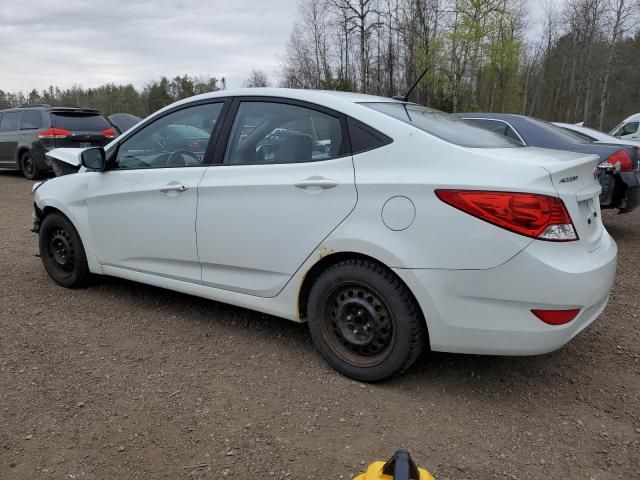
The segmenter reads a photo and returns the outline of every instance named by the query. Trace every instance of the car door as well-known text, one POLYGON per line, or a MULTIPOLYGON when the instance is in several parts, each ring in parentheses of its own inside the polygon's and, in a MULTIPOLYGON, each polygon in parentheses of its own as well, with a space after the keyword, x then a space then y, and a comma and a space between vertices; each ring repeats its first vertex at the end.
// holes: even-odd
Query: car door
POLYGON ((191 104, 169 112, 136 130, 121 141, 111 167, 105 172, 94 175, 88 187, 88 218, 98 260, 103 266, 136 271, 189 282, 201 283, 201 271, 197 253, 195 228, 198 185, 206 169, 210 156, 208 149, 213 147, 218 130, 217 121, 222 114, 224 103, 219 101, 214 103, 191 104), (200 136, 196 139, 185 136, 170 142, 165 141, 169 132, 181 126, 197 128, 200 136))
POLYGON ((0 121, 0 165, 7 167, 15 167, 18 143, 20 134, 19 129, 20 112, 16 111, 7 111, 2 115, 2 119, 0 121))
POLYGON ((344 117, 320 107, 295 102, 254 98, 234 101, 235 117, 227 119, 224 131, 228 132, 226 146, 219 143, 216 153, 218 165, 209 167, 200 183, 197 222, 198 251, 203 273, 203 283, 209 286, 264 297, 276 296, 305 260, 354 208, 357 200, 353 166, 344 117))

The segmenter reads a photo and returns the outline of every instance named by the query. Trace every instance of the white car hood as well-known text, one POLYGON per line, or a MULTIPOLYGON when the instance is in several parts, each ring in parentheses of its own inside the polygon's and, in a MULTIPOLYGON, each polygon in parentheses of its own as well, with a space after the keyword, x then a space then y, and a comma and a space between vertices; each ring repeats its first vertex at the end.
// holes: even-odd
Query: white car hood
POLYGON ((74 166, 81 166, 81 159, 80 154, 87 148, 60 148, 49 151, 45 155, 50 159, 54 159, 68 164, 74 166))

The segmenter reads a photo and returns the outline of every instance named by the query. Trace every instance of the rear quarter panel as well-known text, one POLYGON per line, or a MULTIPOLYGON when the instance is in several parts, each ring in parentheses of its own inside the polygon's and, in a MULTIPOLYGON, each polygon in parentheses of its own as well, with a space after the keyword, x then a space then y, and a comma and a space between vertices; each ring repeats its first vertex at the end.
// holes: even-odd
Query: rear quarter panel
POLYGON ((514 154, 496 156, 495 151, 459 147, 410 127, 390 133, 395 142, 390 145, 354 156, 358 202, 355 211, 332 234, 323 244, 330 251, 354 251, 370 255, 391 267, 408 268, 469 269, 485 269, 497 266, 509 260, 532 242, 531 238, 515 234, 468 215, 444 203, 436 197, 434 190, 438 188, 495 190, 500 191, 524 191, 556 195, 547 171, 540 167, 517 161, 518 154, 523 152, 521 148, 505 149, 514 154), (415 206, 415 219, 409 227, 400 231, 390 230, 382 220, 382 210, 386 201, 395 196, 407 196, 415 206))

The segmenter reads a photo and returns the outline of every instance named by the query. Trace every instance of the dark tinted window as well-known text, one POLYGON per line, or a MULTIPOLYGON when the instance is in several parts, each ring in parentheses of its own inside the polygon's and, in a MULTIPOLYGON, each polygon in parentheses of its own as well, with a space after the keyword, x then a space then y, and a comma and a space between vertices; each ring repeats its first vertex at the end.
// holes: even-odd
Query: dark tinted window
POLYGON ((534 124, 539 128, 546 131, 548 133, 550 133, 557 137, 562 136, 565 140, 569 140, 575 143, 585 144, 592 143, 581 136, 572 131, 568 131, 558 126, 548 122, 534 118, 529 118, 528 121, 534 124))
POLYGON ((582 138, 588 141, 595 142, 598 140, 588 135, 583 132, 570 129, 566 127, 559 127, 569 132, 582 138))
POLYGON ((18 130, 19 112, 5 112, 0 122, 0 131, 5 132, 10 131, 14 131, 18 130))
POLYGON ((469 121, 476 125, 480 126, 490 131, 503 135, 507 135, 507 129, 508 125, 504 122, 496 120, 488 119, 469 119, 469 121))
POLYGON ((378 148, 387 145, 393 141, 390 138, 370 127, 356 120, 349 118, 348 123, 349 134, 351 143, 352 153, 355 154, 378 148))
POLYGON ((523 143, 521 139, 515 131, 514 129, 507 125, 506 132, 506 136, 511 139, 517 142, 522 144, 523 143))
POLYGON ((326 160, 338 157, 344 152, 341 124, 338 118, 312 109, 283 103, 261 102, 242 102, 238 110, 230 136, 224 164, 254 164, 297 163, 326 160))
POLYGON ((492 132, 500 134, 505 136, 519 143, 519 144, 523 144, 522 140, 511 126, 507 123, 503 121, 499 120, 489 119, 470 118, 465 120, 469 122, 492 132))
POLYGON ((24 111, 21 118, 20 122, 22 130, 29 129, 39 129, 42 125, 42 113, 39 111, 32 110, 28 111, 24 111))
POLYGON ((88 131, 99 132, 103 130, 111 128, 111 126, 103 116, 95 114, 65 113, 52 113, 51 115, 52 127, 73 131, 88 131))
POLYGON ((362 105, 386 114, 451 143, 466 147, 481 148, 506 148, 520 146, 506 137, 469 124, 463 120, 437 110, 413 104, 408 104, 397 102, 379 102, 377 103, 362 103, 362 105))

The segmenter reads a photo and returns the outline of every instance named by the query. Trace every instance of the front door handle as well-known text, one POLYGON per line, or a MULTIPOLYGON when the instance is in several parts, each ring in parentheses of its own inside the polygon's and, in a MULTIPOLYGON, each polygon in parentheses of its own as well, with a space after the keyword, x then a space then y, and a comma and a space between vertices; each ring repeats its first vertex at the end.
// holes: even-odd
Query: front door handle
POLYGON ((310 177, 306 179, 298 182, 294 184, 295 187, 303 189, 312 188, 328 189, 336 187, 340 183, 335 180, 322 177, 310 177))
POLYGON ((159 191, 163 193, 167 193, 174 192, 181 193, 186 191, 190 188, 187 185, 174 183, 171 183, 166 185, 159 188, 159 191))

